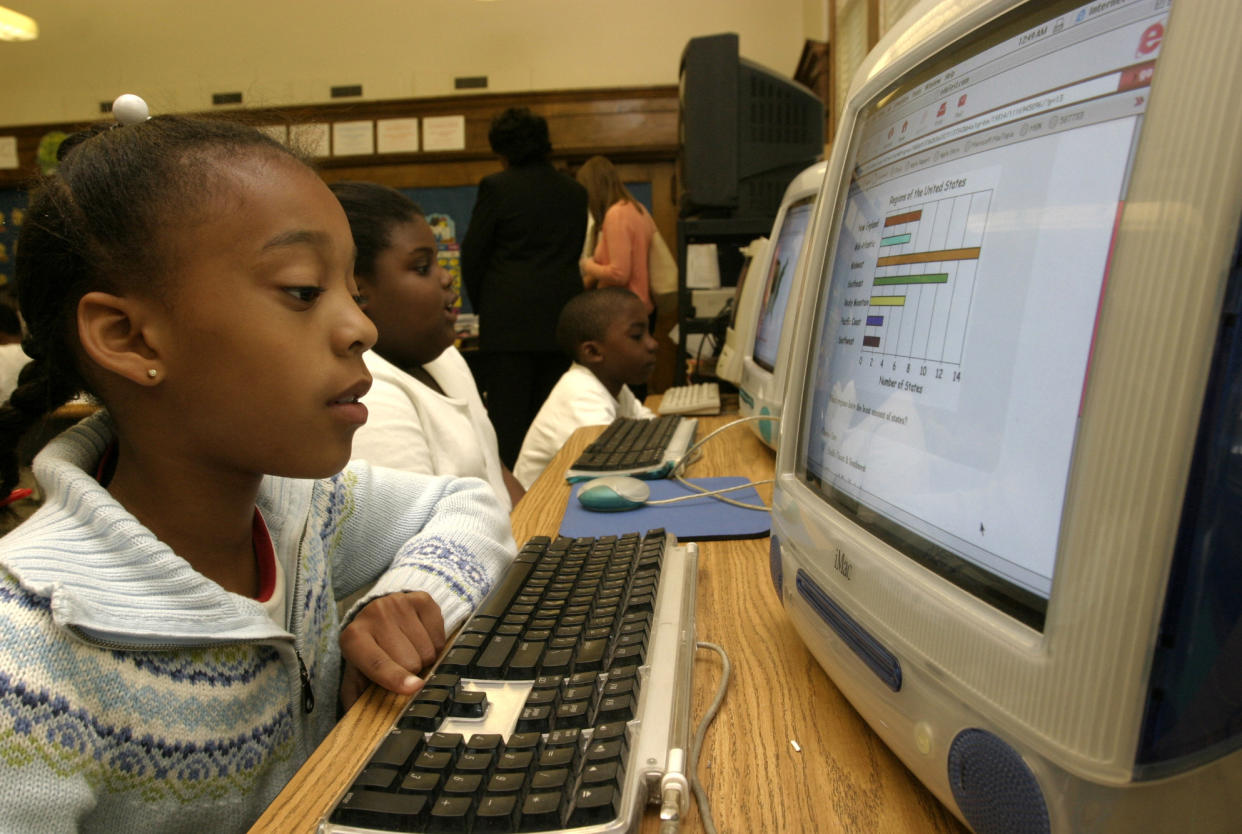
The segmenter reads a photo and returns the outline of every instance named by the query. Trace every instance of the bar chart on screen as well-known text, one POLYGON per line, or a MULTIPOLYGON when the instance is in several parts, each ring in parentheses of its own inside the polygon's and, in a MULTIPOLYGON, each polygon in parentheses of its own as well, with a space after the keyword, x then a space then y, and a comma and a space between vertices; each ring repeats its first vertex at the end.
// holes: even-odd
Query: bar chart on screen
POLYGON ((912 363, 960 366, 963 360, 966 336, 992 189, 984 189, 903 208, 884 217, 863 336, 862 353, 907 360, 912 363))

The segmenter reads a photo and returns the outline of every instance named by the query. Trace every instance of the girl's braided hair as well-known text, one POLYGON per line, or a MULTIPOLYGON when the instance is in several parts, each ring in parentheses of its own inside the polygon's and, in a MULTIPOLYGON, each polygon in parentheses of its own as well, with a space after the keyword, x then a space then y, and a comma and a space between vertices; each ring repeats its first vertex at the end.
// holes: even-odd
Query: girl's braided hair
POLYGON ((17 443, 38 420, 82 392, 93 393, 82 370, 77 329, 78 300, 91 291, 161 293, 170 258, 169 231, 186 223, 194 211, 202 212, 222 186, 222 163, 251 151, 301 157, 257 129, 230 121, 160 115, 130 126, 97 127, 68 137, 61 146, 59 171, 36 184, 18 239, 14 270, 18 301, 26 329, 21 346, 32 359, 22 370, 17 387, 0 409, 0 495, 7 494, 18 481, 17 443))

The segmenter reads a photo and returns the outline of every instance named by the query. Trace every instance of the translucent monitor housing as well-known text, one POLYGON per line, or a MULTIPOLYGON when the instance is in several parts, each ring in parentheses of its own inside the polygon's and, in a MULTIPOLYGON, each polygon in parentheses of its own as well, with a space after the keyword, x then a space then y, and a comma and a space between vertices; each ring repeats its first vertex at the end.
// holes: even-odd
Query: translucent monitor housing
MULTIPOLYGON (((788 368, 787 355, 793 327, 785 327, 791 307, 791 301, 799 298, 803 282, 802 255, 807 232, 824 179, 827 161, 810 166, 798 175, 787 188, 771 232, 760 273, 761 281, 744 300, 756 309, 746 319, 750 329, 738 332, 738 341, 743 345, 741 375, 739 382, 739 411, 744 415, 770 415, 779 419, 782 409, 784 383, 788 368)), ((751 423, 761 440, 775 448, 779 423, 774 420, 751 423)))
POLYGON ((736 384, 741 382, 743 370, 743 354, 749 343, 749 334, 753 332, 758 311, 757 297, 761 289, 769 242, 767 238, 759 237, 740 249, 743 261, 731 302, 730 319, 715 370, 715 377, 736 384))
POLYGON ((999 831, 996 807, 1031 831, 1234 830, 1242 773, 1242 355, 1237 257, 1242 200, 1242 59, 1234 41, 1242 28, 1242 4, 1203 0, 1104 0, 1063 2, 960 0, 918 5, 876 46, 853 82, 807 250, 807 283, 798 315, 777 458, 773 519, 772 577, 791 620, 841 690, 915 774, 976 831, 999 831))

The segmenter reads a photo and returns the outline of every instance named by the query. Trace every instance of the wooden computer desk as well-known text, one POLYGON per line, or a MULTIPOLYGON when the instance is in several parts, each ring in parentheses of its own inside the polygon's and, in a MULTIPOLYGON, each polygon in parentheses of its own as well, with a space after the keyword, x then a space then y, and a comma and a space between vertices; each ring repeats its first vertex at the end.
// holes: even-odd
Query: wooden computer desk
MULTIPOLYGON (((733 671, 728 694, 704 743, 698 770, 720 832, 961 833, 966 829, 910 773, 867 726, 829 680, 786 619, 771 583, 768 565, 769 539, 700 543, 697 619, 697 640, 720 644, 730 656, 733 671)), ((253 827, 252 832, 311 832, 348 786, 382 734, 390 728, 408 699, 372 687, 345 717, 253 827)), ((519 544, 534 535, 555 535, 571 490, 560 475, 602 427, 579 430, 513 512, 514 535, 519 544)), ((746 476, 755 481, 772 477, 773 455, 748 428, 739 426, 712 439, 688 472, 692 476, 746 476)), ((714 696, 721 667, 717 654, 701 650, 696 657, 693 706, 695 724, 714 696)), ((700 418, 699 437, 733 419, 729 417, 700 418)), ((642 832, 656 834, 659 821, 654 807, 643 816, 642 832)), ((695 808, 681 829, 688 834, 704 831, 695 808)), ((759 492, 767 502, 772 488, 761 485, 759 492)))

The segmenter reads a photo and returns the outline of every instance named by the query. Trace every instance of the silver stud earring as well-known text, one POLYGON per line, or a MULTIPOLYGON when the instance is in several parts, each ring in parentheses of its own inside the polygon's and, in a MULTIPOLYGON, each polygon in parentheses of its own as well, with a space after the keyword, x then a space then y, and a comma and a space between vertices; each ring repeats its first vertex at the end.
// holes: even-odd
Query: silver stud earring
POLYGON ((147 370, 147 374, 149 378, 154 379, 157 377, 158 373, 157 369, 152 368, 147 370))

